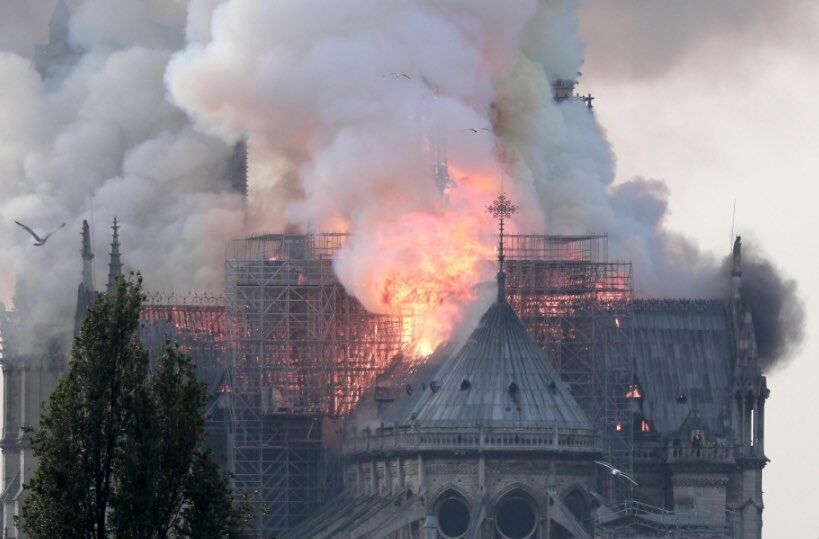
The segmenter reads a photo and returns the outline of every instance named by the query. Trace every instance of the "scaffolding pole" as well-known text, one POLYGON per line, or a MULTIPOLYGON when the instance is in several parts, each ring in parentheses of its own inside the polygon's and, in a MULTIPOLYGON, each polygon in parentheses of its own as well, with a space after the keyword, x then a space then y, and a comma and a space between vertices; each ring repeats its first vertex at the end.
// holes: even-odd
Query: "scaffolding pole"
MULTIPOLYGON (((632 472, 633 432, 632 418, 627 405, 626 393, 634 377, 631 319, 633 296, 632 266, 628 263, 608 263, 607 236, 568 236, 510 235, 506 240, 507 264, 507 288, 510 302, 539 346, 545 351, 563 380, 569 385, 571 393, 603 436, 607 460, 616 467, 628 473, 632 472)), ((614 504, 631 499, 631 486, 606 477, 601 489, 614 504)))

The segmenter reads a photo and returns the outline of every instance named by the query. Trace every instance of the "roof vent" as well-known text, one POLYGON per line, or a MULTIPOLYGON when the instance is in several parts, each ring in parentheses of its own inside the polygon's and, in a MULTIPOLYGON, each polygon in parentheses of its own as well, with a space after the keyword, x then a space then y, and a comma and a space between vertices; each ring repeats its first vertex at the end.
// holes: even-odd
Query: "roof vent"
POLYGON ((521 409, 521 405, 518 385, 513 380, 508 387, 508 391, 512 399, 515 404, 518 411, 522 410, 521 409))
POLYGON ((508 391, 514 398, 517 394, 519 389, 517 384, 514 381, 509 384, 508 389, 508 391))
POLYGON ((465 379, 461 382, 460 388, 463 392, 464 391, 471 389, 471 383, 469 380, 465 379))

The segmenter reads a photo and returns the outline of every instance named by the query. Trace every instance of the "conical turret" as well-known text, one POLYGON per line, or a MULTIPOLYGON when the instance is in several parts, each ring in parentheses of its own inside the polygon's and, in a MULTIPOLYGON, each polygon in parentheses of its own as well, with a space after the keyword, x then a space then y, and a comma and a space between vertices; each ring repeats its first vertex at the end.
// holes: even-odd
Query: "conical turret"
POLYGON ((118 233, 119 226, 116 218, 114 218, 112 228, 113 232, 109 264, 109 269, 107 287, 107 292, 112 293, 116 287, 117 278, 122 276, 122 268, 120 248, 118 233))
POLYGON ((471 428, 478 427, 501 428, 539 428, 545 426, 586 430, 590 434, 593 430, 592 425, 544 354, 507 301, 505 287, 504 222, 518 210, 502 192, 487 210, 499 221, 498 270, 498 299, 486 312, 461 349, 442 364, 435 384, 417 403, 411 414, 413 424, 418 427, 471 428))

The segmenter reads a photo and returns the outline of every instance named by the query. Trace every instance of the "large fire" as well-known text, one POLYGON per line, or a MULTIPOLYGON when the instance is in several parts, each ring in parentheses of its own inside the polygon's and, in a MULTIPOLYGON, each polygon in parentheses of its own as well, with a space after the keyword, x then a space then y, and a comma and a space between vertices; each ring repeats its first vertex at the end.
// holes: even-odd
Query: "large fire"
POLYGON ((403 344, 417 356, 427 356, 451 337, 476 297, 476 285, 492 279, 495 269, 493 262, 495 252, 490 233, 494 230, 493 219, 486 211, 486 205, 496 196, 499 186, 499 171, 485 172, 449 167, 456 184, 431 207, 404 213, 398 212, 395 217, 374 223, 362 233, 360 228, 337 257, 336 264, 345 286, 372 312, 405 316, 403 344))
MULTIPOLYGON (((420 356, 428 355, 451 335, 453 330, 462 319, 464 311, 475 298, 475 286, 490 276, 493 247, 482 233, 486 228, 489 218, 479 213, 465 215, 443 212, 412 212, 382 225, 375 237, 376 245, 371 245, 368 264, 359 266, 354 286, 356 295, 369 310, 380 313, 400 314, 405 316, 403 344, 420 356)), ((340 258, 343 265, 347 253, 343 253, 340 258)))

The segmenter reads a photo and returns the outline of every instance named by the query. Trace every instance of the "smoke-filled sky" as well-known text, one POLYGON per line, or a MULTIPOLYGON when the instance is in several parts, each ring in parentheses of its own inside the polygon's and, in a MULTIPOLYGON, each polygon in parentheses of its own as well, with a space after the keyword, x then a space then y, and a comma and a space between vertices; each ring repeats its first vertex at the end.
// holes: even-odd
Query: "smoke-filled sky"
MULTIPOLYGON (((558 233, 608 232, 613 257, 634 260, 637 291, 642 295, 705 296, 723 293, 721 260, 728 251, 733 200, 737 199, 736 231, 743 234, 760 318, 769 315, 767 349, 790 367, 772 371, 768 445, 773 461, 766 478, 766 537, 816 536, 819 526, 811 511, 819 502, 805 483, 813 457, 800 459, 791 443, 793 431, 811 426, 793 422, 818 402, 807 386, 819 373, 808 353, 819 351, 810 337, 801 353, 780 354, 801 318, 790 278, 797 278, 803 298, 816 297, 817 242, 805 233, 816 227, 808 185, 817 169, 815 141, 819 133, 819 109, 810 99, 816 80, 817 9, 807 0, 545 0, 423 0, 394 2, 351 0, 341 3, 250 0, 88 0, 72 2, 71 41, 83 54, 77 63, 42 82, 30 64, 35 45, 44 42, 53 1, 7 0, 0 5, 0 156, 0 300, 10 301, 15 281, 30 294, 29 309, 42 321, 55 308, 69 314, 79 273, 79 224, 95 210, 98 284, 103 278, 109 221, 120 217, 126 265, 143 270, 153 289, 213 289, 221 286, 222 241, 245 233, 289 225, 303 229, 349 229, 359 238, 336 264, 345 285, 372 308, 387 309, 394 298, 423 302, 429 290, 404 286, 418 279, 446 297, 440 310, 447 319, 467 302, 460 292, 488 272, 476 262, 487 254, 472 233, 492 228, 482 209, 502 178, 522 210, 513 224, 517 229, 558 233), (230 143, 249 135, 253 164, 249 210, 222 180, 230 143), (556 105, 549 97, 549 81, 583 71, 581 89, 597 95, 595 118, 577 104, 556 105), (444 204, 429 176, 429 142, 422 134, 433 133, 433 145, 445 142, 455 186, 444 204), (34 248, 12 218, 42 230, 68 223, 44 248, 34 248), (455 259, 469 262, 456 272, 465 282, 435 279, 455 259), (410 275, 397 271, 408 266, 427 270, 410 275)), ((815 427, 806 438, 819 444, 815 427)), ((809 321, 817 319, 808 302, 809 321)))

